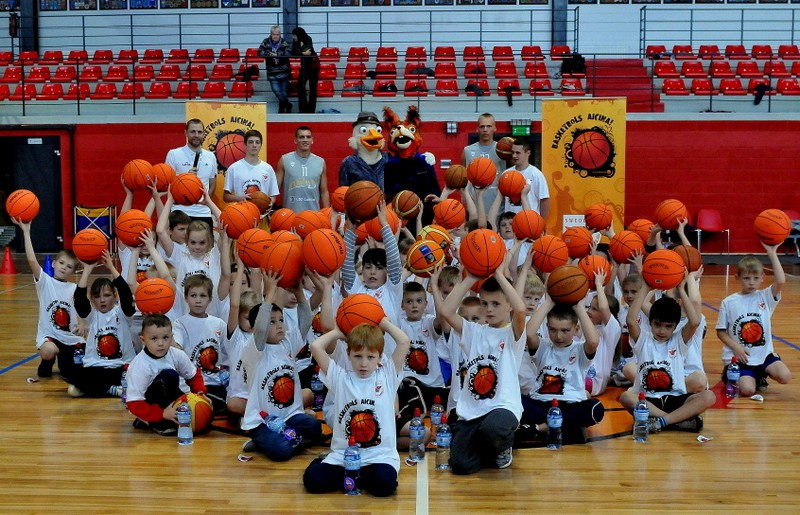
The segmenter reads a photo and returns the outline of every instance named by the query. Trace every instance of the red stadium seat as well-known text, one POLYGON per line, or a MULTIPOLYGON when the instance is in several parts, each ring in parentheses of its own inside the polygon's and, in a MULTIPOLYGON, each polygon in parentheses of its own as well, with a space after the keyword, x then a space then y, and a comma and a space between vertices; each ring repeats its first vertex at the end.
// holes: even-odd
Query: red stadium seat
POLYGON ((753 58, 766 60, 772 58, 774 54, 771 45, 767 44, 762 45, 753 45, 751 50, 751 54, 753 58))
POLYGON ((37 90, 35 84, 18 84, 15 88, 13 93, 9 97, 10 100, 15 101, 27 101, 35 99, 37 95, 37 90))
POLYGON ((64 100, 84 100, 88 98, 90 94, 90 88, 88 83, 74 83, 69 85, 68 91, 64 95, 64 100))
POLYGON ((705 96, 712 96, 716 95, 720 92, 713 87, 713 83, 711 79, 707 78, 697 78, 692 80, 691 87, 691 91, 694 95, 705 96))
POLYGON ((484 49, 480 46, 465 46, 463 52, 463 60, 466 62, 476 62, 485 60, 484 49))
POLYGON ((721 54, 718 45, 700 45, 698 53, 701 59, 717 59, 721 58, 721 54))
POLYGON ((199 95, 199 88, 197 82, 179 82, 175 91, 172 98, 184 99, 188 99, 197 98, 199 95))
POLYGON ((529 92, 531 96, 552 96, 556 94, 553 90, 551 82, 549 79, 535 79, 530 81, 529 92))
POLYGON ((434 51, 434 61, 445 61, 443 62, 452 61, 456 61, 455 48, 451 46, 437 46, 434 51))
POLYGON ((736 75, 745 78, 752 78, 761 77, 764 75, 759 68, 757 62, 753 61, 741 61, 737 63, 736 71, 736 75))
POLYGON ((36 100, 52 101, 59 100, 64 97, 63 85, 59 83, 49 83, 43 85, 41 92, 37 95, 36 100))
POLYGON ((714 78, 730 78, 735 77, 735 74, 731 68, 730 62, 726 61, 715 61, 711 63, 710 70, 710 76, 714 78))
POLYGON ((674 45, 672 50, 674 58, 680 60, 689 60, 696 59, 696 55, 693 50, 691 45, 674 45))
POLYGON ((194 81, 204 81, 207 77, 207 70, 205 64, 190 64, 186 69, 183 76, 183 80, 194 81))
POLYGON ((571 48, 567 45, 553 45, 550 50, 550 56, 551 60, 563 60, 564 57, 572 54, 571 48))
POLYGON ((496 78, 518 78, 518 73, 514 62, 501 61, 497 63, 495 67, 494 74, 496 78))
POLYGON ((0 83, 14 83, 21 82, 23 77, 22 70, 22 66, 9 66, 4 69, 2 78, 0 76, 0 83))
POLYGON ((233 76, 233 69, 232 64, 225 63, 223 64, 216 64, 213 66, 212 71, 209 78, 214 81, 225 81, 230 80, 233 76))
POLYGON ((215 58, 215 51, 211 48, 205 48, 201 49, 196 49, 192 58, 192 63, 201 63, 205 64, 212 63, 215 58))
POLYGON ((69 65, 62 65, 57 67, 55 74, 50 78, 51 82, 64 83, 75 81, 77 74, 75 66, 69 65))
POLYGON ((344 80, 342 88, 341 97, 364 97, 364 85, 363 80, 358 79, 356 80, 344 80))
MULTIPOLYGON (((751 94, 756 94, 756 87, 760 84, 764 85, 771 88, 771 83, 770 79, 761 77, 763 78, 753 78, 749 80, 748 85, 747 92, 751 94)), ((769 89, 764 92, 764 95, 775 95, 776 91, 769 89)))
POLYGON ((438 79, 453 79, 458 77, 458 75, 456 67, 455 62, 438 62, 435 67, 434 76, 438 79))
POLYGON ((792 65, 791 70, 791 74, 795 76, 796 77, 800 77, 800 61, 795 61, 792 65))
POLYGON ((708 74, 703 67, 703 63, 699 61, 684 61, 681 66, 681 76, 688 78, 704 78, 708 76, 708 74))
POLYGON ((188 49, 171 49, 167 57, 166 62, 169 63, 185 63, 189 61, 189 53, 188 49))
POLYGON ((85 50, 71 50, 68 55, 67 60, 66 58, 65 64, 82 64, 88 61, 88 52, 85 50))
POLYGON ((586 92, 584 89, 581 79, 562 79, 560 85, 560 91, 561 95, 568 96, 585 96, 586 92))
POLYGON ((229 98, 243 98, 248 99, 253 97, 254 93, 254 87, 252 81, 248 81, 244 82, 234 82, 231 87, 229 94, 228 93, 229 98))
POLYGON ((319 53, 319 58, 321 62, 332 62, 336 63, 340 61, 341 57, 340 53, 340 49, 337 47, 323 47, 319 53))
POLYGON ((238 48, 224 48, 220 50, 219 56, 217 59, 217 63, 227 63, 234 64, 239 62, 240 58, 240 53, 238 48))
POLYGON ((180 66, 173 64, 163 64, 160 68, 156 77, 155 80, 160 81, 174 81, 180 79, 180 66))
POLYGON ((31 67, 28 75, 25 80, 32 83, 42 83, 50 81, 50 71, 49 67, 45 66, 35 66, 31 67))
POLYGON ((455 80, 446 79, 444 80, 437 80, 435 94, 435 96, 441 96, 454 97, 459 96, 460 92, 459 93, 458 82, 455 80))
POLYGON ((544 58, 540 45, 526 45, 522 47, 521 54, 522 61, 543 60, 544 58))
POLYGON ((264 62, 264 58, 258 55, 258 48, 248 48, 246 50, 244 60, 245 64, 258 64, 264 62))
POLYGON ((404 96, 428 96, 428 88, 427 84, 425 80, 417 80, 413 79, 411 80, 407 80, 404 91, 404 96))
POLYGON ((514 61, 515 57, 511 46, 502 45, 498 45, 493 47, 492 54, 492 59, 495 61, 514 61))
POLYGON ((411 61, 418 62, 425 62, 427 59, 427 55, 425 47, 419 46, 411 46, 406 49, 405 60, 407 62, 411 61))
POLYGON ((118 93, 116 84, 112 83, 99 83, 96 87, 94 92, 89 96, 93 100, 110 100, 116 98, 118 93))
POLYGON ((89 60, 90 64, 99 65, 110 64, 113 60, 113 54, 112 50, 108 49, 99 49, 94 51, 92 58, 89 60))
POLYGON ((507 96, 509 93, 513 96, 519 96, 523 94, 520 87, 519 81, 515 79, 502 79, 498 81, 497 87, 497 91, 498 95, 503 96, 507 96))
POLYGON ((39 56, 37 51, 21 51, 19 54, 18 64, 26 66, 30 66, 34 65, 38 62, 39 56))
POLYGON ((140 99, 145 95, 143 83, 139 82, 133 83, 130 82, 123 84, 122 89, 118 96, 119 99, 124 99, 128 100, 133 99, 140 99))
MULTIPOLYGON (((244 74, 246 70, 247 70, 253 66, 254 65, 250 64, 244 63, 239 66, 238 74, 244 74)), ((256 72, 250 76, 252 81, 253 80, 257 80, 260 76, 260 70, 257 66, 254 71, 256 72)))
POLYGON ((317 95, 320 98, 324 98, 333 97, 335 92, 334 85, 332 80, 320 80, 318 84, 317 95))
POLYGON ((152 65, 135 65, 133 75, 134 81, 141 82, 148 82, 154 79, 155 74, 154 69, 152 65))
POLYGON ((225 83, 221 81, 207 81, 204 86, 201 94, 201 98, 208 99, 213 99, 224 98, 227 93, 225 83))
POLYGON ((425 63, 419 63, 414 62, 410 63, 407 63, 404 72, 404 79, 425 78, 429 77, 425 63))
POLYGON ((137 62, 139 58, 138 50, 134 49, 128 49, 120 51, 115 62, 117 64, 133 64, 137 62))
POLYGON ((143 56, 142 60, 139 62, 142 64, 162 64, 164 57, 163 50, 159 49, 146 49, 143 56))
POLYGON ((683 95, 689 95, 690 93, 686 86, 684 80, 680 78, 672 78, 668 79, 665 79, 662 85, 662 92, 666 95, 672 96, 683 95))
POLYGON ((335 63, 320 63, 319 79, 323 79, 334 80, 338 78, 338 71, 337 67, 335 63))
POLYGON ((395 84, 394 80, 376 80, 374 84, 373 91, 373 96, 388 97, 393 97, 397 95, 397 88, 395 84))
POLYGON ((79 81, 82 82, 95 82, 99 81, 102 77, 102 67, 95 65, 87 65, 82 68, 80 72, 79 81))
POLYGON ((777 85, 777 90, 779 94, 786 95, 800 95, 800 84, 796 78, 788 79, 784 78, 778 80, 777 85))
POLYGON ((726 78, 721 80, 719 84, 719 88, 720 92, 724 95, 733 96, 740 96, 747 95, 747 91, 744 89, 740 79, 736 78, 726 78))
POLYGON ((107 68, 106 74, 103 80, 107 82, 123 82, 128 80, 129 76, 128 67, 124 65, 112 65, 107 68))
POLYGON ((680 76, 677 70, 675 63, 671 61, 657 61, 654 66, 653 71, 654 76, 661 78, 676 78, 680 76))
POLYGON ((45 51, 43 57, 39 61, 39 65, 60 65, 63 61, 63 52, 50 50, 51 51, 45 51))
POLYGON ((0 51, 0 66, 7 66, 11 64, 13 62, 14 58, 13 52, 9 51, 0 51))
POLYGON ((782 78, 791 76, 790 72, 786 68, 786 64, 782 61, 767 61, 764 65, 764 75, 771 77, 782 78))
POLYGON ((465 88, 467 96, 491 96, 491 89, 488 80, 484 79, 469 79, 465 88))
POLYGON ((8 84, 0 84, 0 101, 5 100, 10 96, 10 92, 8 84))
POLYGON ((344 77, 346 79, 365 79, 367 70, 366 69, 366 65, 363 63, 348 63, 345 68, 344 77))
POLYGON ((645 57, 649 59, 670 59, 670 56, 665 54, 667 54, 666 45, 647 45, 645 52, 645 57))
POLYGON ((531 61, 526 63, 525 70, 525 78, 545 78, 549 77, 549 74, 546 65, 543 61, 531 61))
POLYGON ((376 58, 377 62, 396 62, 398 58, 397 51, 395 47, 379 47, 377 51, 376 58))
POLYGON ((351 47, 349 50, 347 60, 349 62, 353 62, 364 63, 369 60, 369 49, 366 47, 351 47))
POLYGON ((464 72, 464 78, 487 78, 488 76, 484 62, 470 62, 465 65, 464 72))
POLYGON ((166 99, 172 97, 172 90, 171 86, 169 82, 162 82, 156 81, 151 83, 148 91, 145 96, 145 98, 150 99, 166 99))
POLYGON ((800 50, 798 49, 798 45, 792 44, 785 45, 780 45, 778 50, 778 54, 779 58, 786 60, 796 60, 800 59, 800 50))
POLYGON ((374 75, 376 79, 395 79, 397 76, 396 64, 392 62, 380 62, 382 63, 377 63, 374 71, 374 75))
POLYGON ((744 46, 742 45, 727 45, 725 51, 725 56, 729 59, 738 60, 742 60, 749 59, 749 56, 744 46))

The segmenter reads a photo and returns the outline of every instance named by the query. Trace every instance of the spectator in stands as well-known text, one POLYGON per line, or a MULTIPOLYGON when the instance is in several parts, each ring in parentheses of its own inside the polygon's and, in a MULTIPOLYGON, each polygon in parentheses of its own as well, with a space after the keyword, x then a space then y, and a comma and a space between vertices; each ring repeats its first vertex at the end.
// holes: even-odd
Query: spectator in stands
POLYGON ((265 58, 267 78, 269 80, 271 88, 278 100, 279 104, 279 113, 290 113, 292 110, 292 104, 288 101, 287 90, 288 84, 291 74, 289 59, 290 55, 290 46, 282 37, 281 28, 277 25, 271 27, 270 36, 263 40, 259 48, 259 55, 265 58))
POLYGON ((301 57, 301 64, 298 82, 299 110, 302 113, 316 113, 317 86, 319 78, 320 62, 314 49, 312 39, 302 27, 296 27, 292 32, 293 36, 292 55, 301 57))

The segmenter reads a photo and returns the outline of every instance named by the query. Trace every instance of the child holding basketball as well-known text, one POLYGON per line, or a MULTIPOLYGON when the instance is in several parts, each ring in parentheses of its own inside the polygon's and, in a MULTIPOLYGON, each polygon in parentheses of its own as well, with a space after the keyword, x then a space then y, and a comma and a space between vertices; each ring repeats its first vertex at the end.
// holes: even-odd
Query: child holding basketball
POLYGON ((246 359, 254 347, 253 329, 249 322, 249 314, 252 308, 259 304, 258 295, 253 291, 242 291, 242 287, 245 266, 237 256, 237 268, 233 278, 230 293, 230 308, 227 323, 227 337, 228 341, 227 350, 230 366, 230 383, 228 387, 226 403, 229 413, 240 416, 244 415, 249 392, 249 379, 252 375, 256 362, 246 359))
POLYGON ((607 295, 604 286, 606 275, 605 269, 600 268, 595 273, 595 294, 592 299, 588 311, 588 316, 599 335, 599 341, 594 358, 587 372, 585 384, 587 392, 592 396, 597 396, 604 392, 609 382, 616 352, 621 334, 621 328, 617 318, 619 310, 619 303, 615 297, 607 295))
POLYGON ((786 281, 785 274, 777 254, 778 245, 769 246, 762 243, 766 251, 774 275, 772 284, 767 288, 759 289, 764 279, 763 265, 753 256, 746 256, 738 262, 736 275, 742 287, 741 291, 728 296, 722 301, 716 326, 717 335, 724 344, 722 358, 726 365, 722 380, 726 380, 727 365, 733 356, 737 357, 741 372, 739 383, 739 390, 742 396, 751 396, 768 376, 782 384, 787 384, 791 379, 791 372, 774 351, 771 330, 771 316, 781 298, 781 290, 786 281))
POLYGON ((64 379, 70 382, 75 368, 73 357, 75 345, 84 343, 84 336, 79 334, 78 316, 74 306, 74 293, 77 285, 69 281, 79 262, 71 250, 63 250, 58 253, 53 261, 54 273, 53 278, 44 273, 36 257, 30 234, 31 223, 12 218, 12 222, 22 230, 27 261, 34 277, 39 305, 36 346, 41 358, 37 373, 38 377, 51 377, 53 366, 58 357, 59 372, 64 379))
POLYGON ((202 394, 206 392, 202 374, 193 364, 184 352, 174 346, 172 325, 165 315, 149 315, 144 318, 140 337, 144 348, 130 363, 127 374, 127 407, 130 413, 137 417, 133 424, 136 429, 149 429, 161 435, 175 435, 177 422, 175 408, 171 405, 184 393, 180 388, 179 381, 182 377, 193 393, 202 394))

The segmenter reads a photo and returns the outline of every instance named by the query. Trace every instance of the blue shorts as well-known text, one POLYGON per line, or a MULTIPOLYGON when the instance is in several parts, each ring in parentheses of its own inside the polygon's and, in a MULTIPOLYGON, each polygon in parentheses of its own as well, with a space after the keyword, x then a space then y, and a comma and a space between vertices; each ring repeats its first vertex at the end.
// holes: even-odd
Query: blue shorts
MULTIPOLYGON (((753 377, 756 381, 767 377, 766 368, 778 361, 782 361, 780 357, 775 353, 771 353, 766 357, 764 362, 760 365, 751 366, 739 363, 740 371, 740 376, 744 376, 753 377)), ((727 384, 727 370, 729 365, 727 365, 723 368, 722 375, 722 381, 727 384)))

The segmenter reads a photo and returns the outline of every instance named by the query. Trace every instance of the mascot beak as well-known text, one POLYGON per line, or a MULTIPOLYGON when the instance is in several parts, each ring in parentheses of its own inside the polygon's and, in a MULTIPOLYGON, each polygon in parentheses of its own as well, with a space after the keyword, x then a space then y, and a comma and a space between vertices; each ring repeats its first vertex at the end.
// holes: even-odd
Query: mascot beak
POLYGON ((384 139, 383 135, 374 128, 370 128, 368 133, 360 138, 361 144, 368 150, 376 150, 382 148, 384 139))

